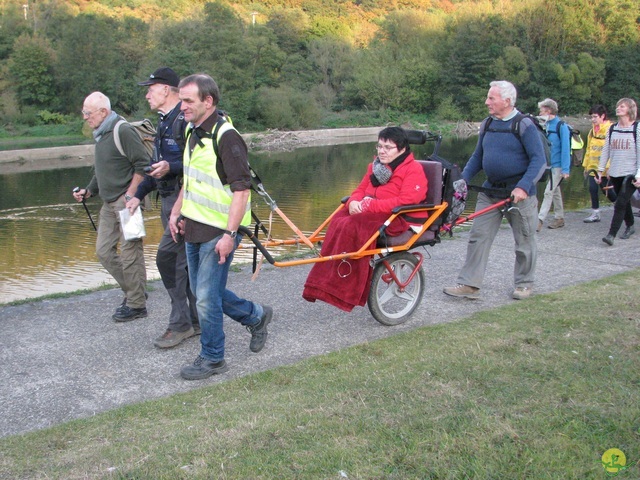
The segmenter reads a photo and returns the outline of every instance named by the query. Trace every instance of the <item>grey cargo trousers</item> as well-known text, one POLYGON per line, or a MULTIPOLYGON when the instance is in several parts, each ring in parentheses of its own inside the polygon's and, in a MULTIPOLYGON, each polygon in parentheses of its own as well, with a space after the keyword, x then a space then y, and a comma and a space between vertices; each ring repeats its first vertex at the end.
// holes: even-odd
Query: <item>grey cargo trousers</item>
POLYGON ((192 326, 199 327, 195 298, 190 289, 188 277, 185 243, 183 239, 176 243, 173 239, 168 227, 169 218, 179 192, 175 191, 172 195, 161 198, 161 216, 164 232, 159 244, 156 259, 156 264, 164 285, 170 297, 171 307, 168 329, 177 332, 187 331, 192 326))
MULTIPOLYGON (((515 287, 533 287, 537 255, 536 230, 538 219, 538 201, 536 196, 531 196, 524 200, 512 205, 512 209, 503 213, 500 209, 495 209, 475 218, 470 232, 466 260, 456 282, 460 284, 481 288, 490 252, 491 247, 500 227, 503 217, 507 218, 512 230, 515 242, 515 252, 514 281, 515 287)), ((498 202, 502 198, 494 198, 479 192, 476 207, 476 211, 480 210, 498 202)))

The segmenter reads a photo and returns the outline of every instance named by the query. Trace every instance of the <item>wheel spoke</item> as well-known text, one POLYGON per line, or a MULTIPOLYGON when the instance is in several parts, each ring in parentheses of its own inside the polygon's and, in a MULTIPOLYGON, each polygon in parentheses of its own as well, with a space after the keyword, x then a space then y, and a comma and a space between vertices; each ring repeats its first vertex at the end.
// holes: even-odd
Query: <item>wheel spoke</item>
POLYGON ((408 252, 399 252, 388 257, 386 264, 392 271, 388 271, 386 266, 382 263, 377 266, 372 279, 372 284, 368 302, 370 310, 376 320, 386 325, 397 325, 406 321, 420 303, 424 288, 424 276, 421 270, 417 272, 410 283, 402 290, 398 284, 392 279, 392 272, 400 284, 405 283, 411 276, 418 264, 418 259, 412 254, 408 252))
POLYGON ((395 293, 396 297, 400 298, 409 302, 413 302, 416 298, 415 294, 409 293, 406 289, 403 293, 398 289, 399 290, 395 293))
POLYGON ((384 305, 395 297, 397 296, 397 285, 393 281, 384 291, 379 297, 379 303, 381 306, 384 305))

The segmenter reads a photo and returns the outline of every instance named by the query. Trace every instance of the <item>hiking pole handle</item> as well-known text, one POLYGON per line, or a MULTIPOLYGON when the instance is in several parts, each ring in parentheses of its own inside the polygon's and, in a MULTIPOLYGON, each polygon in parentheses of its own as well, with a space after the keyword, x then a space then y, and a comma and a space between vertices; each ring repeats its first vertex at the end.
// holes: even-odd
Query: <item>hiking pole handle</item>
MULTIPOLYGON (((81 202, 90 221, 95 231, 97 231, 97 228, 90 213, 85 201, 86 189, 85 190, 85 194, 82 195, 82 197, 81 202)), ((73 193, 79 193, 81 189, 81 188, 77 186, 73 189, 73 193)))

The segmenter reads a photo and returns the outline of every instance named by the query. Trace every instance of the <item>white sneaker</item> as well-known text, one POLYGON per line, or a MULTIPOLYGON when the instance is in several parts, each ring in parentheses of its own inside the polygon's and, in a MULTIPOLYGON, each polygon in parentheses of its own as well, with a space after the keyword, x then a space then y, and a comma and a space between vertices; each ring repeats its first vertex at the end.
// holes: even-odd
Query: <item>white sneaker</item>
POLYGON ((600 222, 600 220, 601 220, 599 211, 594 211, 591 215, 583 220, 584 223, 593 223, 600 222))

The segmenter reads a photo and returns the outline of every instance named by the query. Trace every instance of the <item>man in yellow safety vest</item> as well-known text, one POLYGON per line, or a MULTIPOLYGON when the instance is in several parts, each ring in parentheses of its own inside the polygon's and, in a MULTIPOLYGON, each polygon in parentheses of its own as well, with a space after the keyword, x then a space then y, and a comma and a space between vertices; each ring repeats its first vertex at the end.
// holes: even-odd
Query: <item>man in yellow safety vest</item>
POLYGON ((197 299, 197 309, 201 327, 201 350, 194 362, 181 369, 181 377, 190 380, 201 379, 228 371, 224 355, 225 338, 223 327, 223 314, 247 327, 251 335, 250 350, 257 353, 264 347, 267 337, 267 327, 273 316, 272 308, 240 298, 226 287, 229 268, 241 237, 238 233, 238 226, 250 224, 250 189, 251 183, 246 144, 233 125, 218 113, 217 106, 220 96, 216 82, 207 74, 195 74, 184 78, 179 85, 179 95, 182 102, 181 108, 188 123, 186 146, 183 159, 184 173, 183 187, 170 216, 170 229, 175 239, 184 234, 191 288, 197 299))

